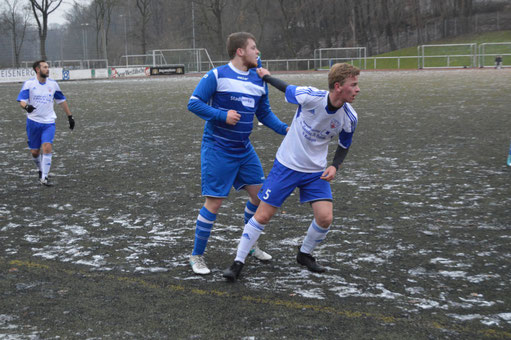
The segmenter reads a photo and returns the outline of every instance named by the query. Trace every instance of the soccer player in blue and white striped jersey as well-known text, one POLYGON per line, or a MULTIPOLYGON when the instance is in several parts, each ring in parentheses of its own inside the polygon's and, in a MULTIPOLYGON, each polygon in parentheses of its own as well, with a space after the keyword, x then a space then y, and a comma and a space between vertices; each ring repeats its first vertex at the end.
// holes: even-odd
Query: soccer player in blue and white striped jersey
POLYGON ((68 118, 70 130, 74 129, 75 123, 65 97, 56 81, 49 78, 49 66, 47 62, 43 60, 39 60, 33 64, 33 68, 36 73, 35 77, 31 78, 25 82, 18 96, 17 100, 22 108, 27 111, 26 127, 28 139, 28 145, 32 154, 32 158, 39 171, 39 177, 40 183, 47 186, 51 185, 48 180, 48 174, 50 170, 52 159, 52 146, 55 134, 55 119, 57 118, 54 108, 54 101, 58 103, 62 107, 68 118))
POLYGON ((314 216, 297 256, 297 262, 313 272, 325 272, 325 268, 317 263, 311 254, 314 248, 325 239, 333 219, 333 208, 331 187, 329 182, 334 178, 352 143, 352 138, 359 118, 351 105, 360 90, 358 83, 359 69, 347 64, 334 64, 329 72, 328 77, 329 91, 323 91, 315 88, 289 85, 281 80, 271 76, 267 70, 261 68, 257 70, 262 79, 283 91, 287 102, 299 105, 289 130, 278 150, 274 164, 258 195, 261 201, 255 214, 246 224, 237 251, 237 255, 232 265, 222 274, 228 281, 237 281, 243 266, 248 252, 275 213, 289 195, 298 187, 300 191, 300 203, 311 203, 314 216), (327 165, 328 143, 337 137, 337 149, 332 163, 327 165))
MULTIPOLYGON (((258 192, 264 180, 264 174, 261 163, 249 139, 256 116, 260 122, 282 135, 286 134, 288 127, 274 115, 269 104, 267 85, 257 74, 255 69, 258 65, 258 51, 254 35, 244 32, 230 34, 227 40, 227 49, 230 59, 228 64, 210 70, 200 81, 189 100, 188 109, 195 114, 206 121, 202 140, 201 157, 201 175, 202 195, 206 197, 205 205, 200 209, 196 224, 194 246, 190 260, 193 272, 203 275, 210 273, 203 256, 214 223, 223 201, 228 195, 232 186, 237 190, 245 189, 249 195, 244 214, 246 222, 253 216, 259 204, 258 192)), ((254 245, 251 251, 256 258, 267 261, 272 257, 254 245)))

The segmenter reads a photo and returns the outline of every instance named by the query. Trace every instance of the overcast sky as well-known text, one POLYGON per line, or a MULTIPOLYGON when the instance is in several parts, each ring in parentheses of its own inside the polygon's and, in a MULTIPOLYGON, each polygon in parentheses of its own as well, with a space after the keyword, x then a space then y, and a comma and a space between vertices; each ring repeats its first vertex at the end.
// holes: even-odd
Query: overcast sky
MULTIPOLYGON (((65 19, 65 13, 71 9, 74 3, 73 0, 64 0, 57 10, 51 14, 48 18, 49 24, 64 24, 68 22, 65 19)), ((90 3, 91 0, 78 0, 77 2, 81 4, 86 4, 90 3)))

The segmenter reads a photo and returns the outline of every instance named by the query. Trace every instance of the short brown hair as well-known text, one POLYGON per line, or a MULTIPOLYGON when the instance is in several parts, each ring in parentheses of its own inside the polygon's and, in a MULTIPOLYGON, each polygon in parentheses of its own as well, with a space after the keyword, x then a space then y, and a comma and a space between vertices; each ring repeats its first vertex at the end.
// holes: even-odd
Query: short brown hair
POLYGON ((328 74, 328 80, 329 90, 334 89, 335 82, 339 82, 342 86, 346 79, 352 77, 358 76, 360 73, 360 69, 352 65, 345 63, 335 63, 331 68, 328 74))
POLYGON ((245 48, 247 44, 249 39, 256 41, 255 37, 250 33, 246 32, 235 32, 237 33, 233 33, 228 36, 226 45, 227 47, 227 51, 230 59, 232 59, 236 56, 236 52, 238 48, 245 48))
POLYGON ((37 60, 39 61, 35 61, 32 66, 32 67, 34 71, 35 72, 36 72, 36 68, 41 66, 39 65, 44 62, 46 62, 46 60, 37 60))

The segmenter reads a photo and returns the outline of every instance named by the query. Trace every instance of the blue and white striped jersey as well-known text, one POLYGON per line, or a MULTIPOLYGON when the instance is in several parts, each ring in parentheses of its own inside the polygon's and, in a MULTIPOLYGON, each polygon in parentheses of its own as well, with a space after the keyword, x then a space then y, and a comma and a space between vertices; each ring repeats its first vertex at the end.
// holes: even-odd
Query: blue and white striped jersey
POLYGON ((300 87, 289 85, 286 90, 285 96, 287 102, 299 105, 290 128, 277 152, 276 158, 280 163, 293 170, 308 173, 323 171, 327 166, 328 144, 334 137, 338 136, 338 144, 345 149, 350 147, 358 119, 355 111, 349 103, 345 103, 338 111, 328 111, 328 92, 311 87, 300 87))
POLYGON ((194 91, 188 103, 188 109, 206 121, 202 142, 232 153, 244 153, 252 148, 249 138, 253 128, 254 115, 265 125, 282 135, 286 134, 287 125, 279 120, 271 110, 268 98, 267 84, 259 77, 254 69, 244 72, 235 68, 231 63, 209 71, 201 80, 194 91), (236 110, 241 116, 239 122, 234 126, 226 124, 227 110, 236 110))
POLYGON ((24 83, 22 88, 17 98, 18 102, 23 101, 30 105, 34 106, 35 110, 31 113, 27 113, 27 117, 35 122, 48 124, 49 123, 54 123, 57 117, 54 110, 54 101, 60 103, 66 100, 65 96, 63 95, 57 82, 52 79, 47 78, 45 83, 40 83, 36 77, 32 77, 24 83))

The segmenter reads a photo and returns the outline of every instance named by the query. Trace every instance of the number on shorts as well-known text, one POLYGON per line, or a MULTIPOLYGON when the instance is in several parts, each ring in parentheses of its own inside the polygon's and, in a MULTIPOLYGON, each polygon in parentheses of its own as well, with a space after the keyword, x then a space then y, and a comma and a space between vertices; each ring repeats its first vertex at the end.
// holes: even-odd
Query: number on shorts
POLYGON ((266 200, 269 198, 271 191, 270 189, 267 189, 264 196, 262 197, 266 200))

